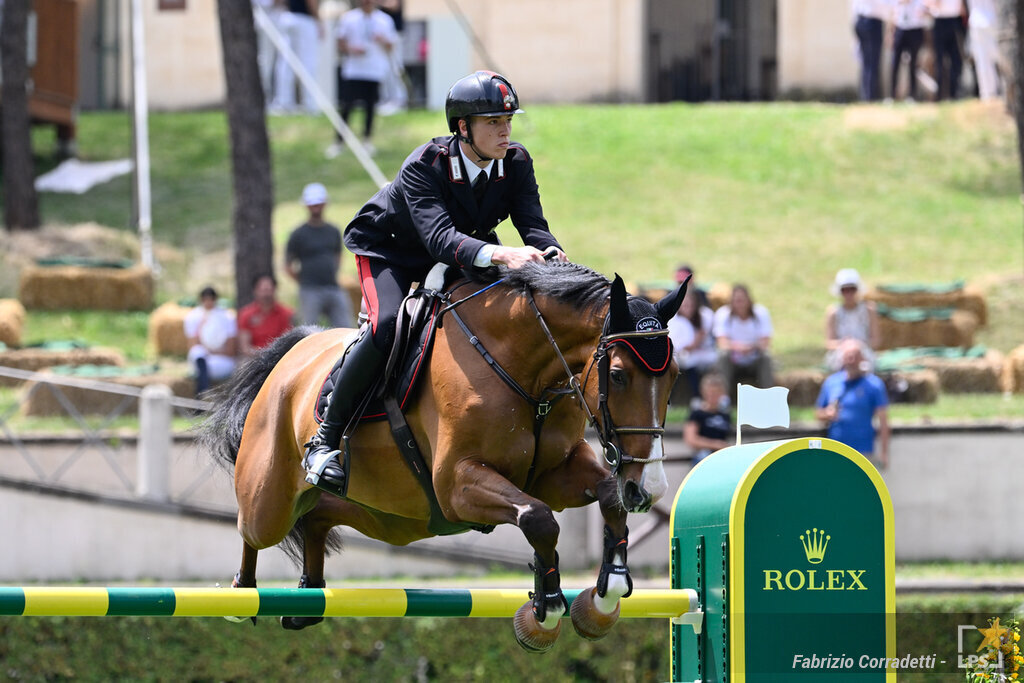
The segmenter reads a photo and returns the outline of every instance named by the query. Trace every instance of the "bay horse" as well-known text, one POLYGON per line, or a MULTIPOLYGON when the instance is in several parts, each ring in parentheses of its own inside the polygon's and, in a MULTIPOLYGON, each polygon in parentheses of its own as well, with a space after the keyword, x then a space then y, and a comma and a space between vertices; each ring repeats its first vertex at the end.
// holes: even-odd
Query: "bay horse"
MULTIPOLYGON (((345 499, 324 493, 304 481, 303 445, 316 430, 314 410, 319 390, 354 331, 300 328, 285 334, 237 372, 203 427, 204 443, 214 456, 233 468, 243 553, 234 586, 255 587, 257 551, 285 541, 304 568, 299 587, 322 588, 325 553, 338 542, 331 529, 343 525, 390 544, 402 545, 437 534, 438 522, 450 532, 515 523, 533 548, 534 592, 514 617, 515 637, 526 650, 543 651, 554 645, 567 604, 561 590, 556 546, 560 530, 552 512, 597 502, 606 525, 604 557, 595 587, 574 599, 571 611, 573 625, 584 638, 602 638, 619 617, 618 600, 633 589, 626 562, 627 512, 646 512, 667 488, 662 439, 669 395, 678 370, 673 360, 666 325, 681 303, 686 283, 656 304, 628 295, 620 277, 613 281, 579 264, 553 262, 492 271, 489 281, 457 280, 443 295, 435 337, 421 377, 404 409, 412 435, 426 461, 435 499, 433 517, 430 496, 401 456, 387 421, 362 421, 351 437, 349 484, 345 499), (604 458, 583 437, 588 421, 598 433, 604 458)), ((295 630, 318 622, 321 617, 285 617, 281 625, 295 630)))

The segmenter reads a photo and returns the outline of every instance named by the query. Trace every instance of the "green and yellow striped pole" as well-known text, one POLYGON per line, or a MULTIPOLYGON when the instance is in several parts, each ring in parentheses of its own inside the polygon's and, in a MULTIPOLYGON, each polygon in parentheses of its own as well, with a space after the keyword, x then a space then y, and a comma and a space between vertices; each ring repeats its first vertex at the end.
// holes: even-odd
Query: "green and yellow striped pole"
MULTIPOLYGON (((529 599, 527 589, 426 589, 370 588, 319 589, 303 588, 43 587, 0 587, 0 616, 162 616, 185 617, 313 616, 338 617, 510 617, 529 599)), ((695 591, 682 589, 638 589, 621 603, 621 617, 678 619, 697 608, 695 591)), ((581 591, 577 589, 564 591, 570 603, 581 591)))

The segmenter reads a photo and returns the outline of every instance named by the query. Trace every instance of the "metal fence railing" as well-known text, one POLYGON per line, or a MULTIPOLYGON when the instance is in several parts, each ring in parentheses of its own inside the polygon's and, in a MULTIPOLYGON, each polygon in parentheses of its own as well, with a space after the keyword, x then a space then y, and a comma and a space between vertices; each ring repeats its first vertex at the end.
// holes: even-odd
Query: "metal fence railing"
POLYGON ((0 366, 0 377, 23 383, 13 401, 0 409, 0 475, 8 479, 163 503, 189 504, 196 501, 196 494, 209 480, 216 465, 210 462, 190 473, 191 468, 174 467, 175 454, 180 458, 183 443, 190 438, 174 438, 172 416, 196 418, 211 406, 207 402, 174 396, 166 386, 156 384, 140 388, 111 382, 0 366), (60 423, 43 430, 26 427, 27 419, 17 419, 38 392, 47 392, 60 409, 60 423), (114 428, 117 419, 129 415, 136 412, 137 428, 114 428), (106 407, 97 413, 94 408, 101 404, 106 407), (108 396, 120 397, 111 402, 108 396))

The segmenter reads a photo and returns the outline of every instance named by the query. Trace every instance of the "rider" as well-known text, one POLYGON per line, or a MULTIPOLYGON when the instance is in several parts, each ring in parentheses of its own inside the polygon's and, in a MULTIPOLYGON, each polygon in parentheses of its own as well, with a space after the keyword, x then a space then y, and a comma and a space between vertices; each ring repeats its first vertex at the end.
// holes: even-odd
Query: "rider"
POLYGON ((490 71, 478 71, 455 82, 446 98, 445 113, 451 136, 437 137, 414 150, 406 159, 393 182, 380 190, 365 204, 345 230, 344 242, 355 258, 369 324, 347 353, 323 421, 308 444, 303 463, 309 483, 336 495, 345 489, 345 473, 338 457, 340 439, 359 402, 383 368, 395 334, 397 312, 412 283, 422 280, 437 261, 463 269, 503 265, 516 269, 529 262, 542 262, 549 251, 560 261, 567 259, 543 215, 532 159, 524 147, 510 140, 512 115, 520 113, 518 96, 507 78, 490 71), (502 247, 494 229, 509 216, 526 246, 502 247))

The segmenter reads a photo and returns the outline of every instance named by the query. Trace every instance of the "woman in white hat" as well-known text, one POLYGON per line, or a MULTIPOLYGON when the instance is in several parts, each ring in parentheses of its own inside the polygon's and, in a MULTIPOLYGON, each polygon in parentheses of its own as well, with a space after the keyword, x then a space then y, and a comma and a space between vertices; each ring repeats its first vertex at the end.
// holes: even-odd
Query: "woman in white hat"
POLYGON ((840 303, 828 306, 826 317, 826 352, 825 362, 830 370, 837 371, 843 365, 837 349, 845 339, 854 339, 860 342, 865 360, 873 367, 875 358, 874 350, 878 348, 880 340, 877 310, 873 302, 864 301, 860 295, 862 284, 859 274, 854 268, 845 268, 838 271, 831 287, 831 294, 840 297, 840 303))

